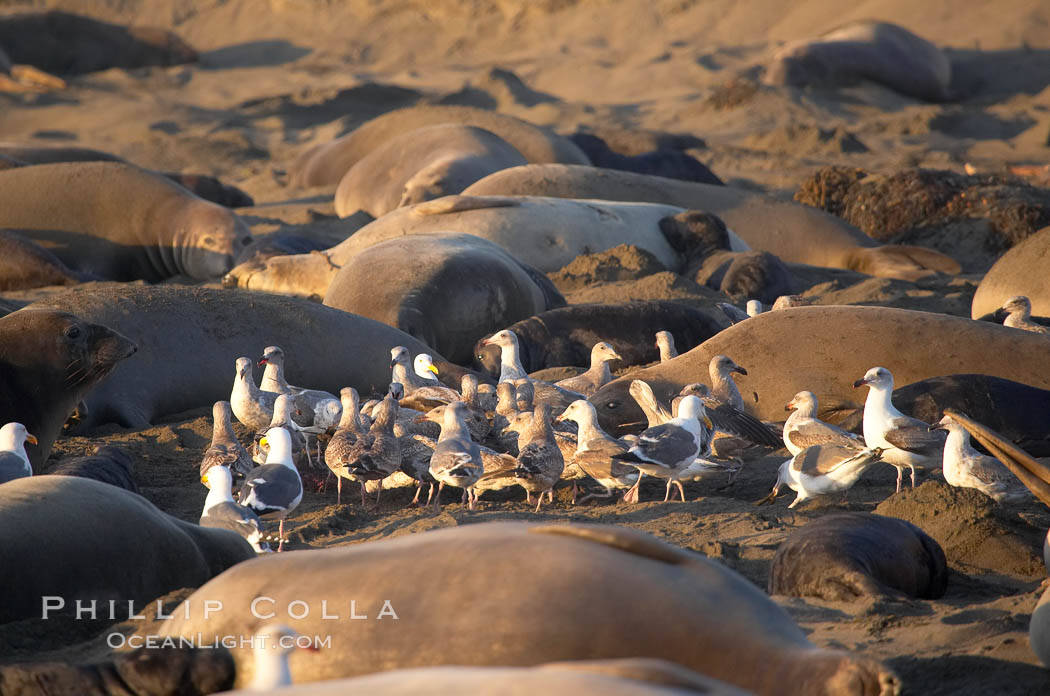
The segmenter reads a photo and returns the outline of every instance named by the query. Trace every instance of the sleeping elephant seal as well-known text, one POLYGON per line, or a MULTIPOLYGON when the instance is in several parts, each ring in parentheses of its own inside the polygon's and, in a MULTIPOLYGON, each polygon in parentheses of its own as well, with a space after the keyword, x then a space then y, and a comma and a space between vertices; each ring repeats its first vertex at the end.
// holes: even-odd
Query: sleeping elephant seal
MULTIPOLYGON (((173 285, 157 286, 106 283, 83 286, 48 297, 0 321, 19 316, 33 308, 58 308, 114 328, 139 343, 139 353, 116 367, 106 382, 85 397, 89 415, 80 422, 87 428, 111 421, 133 429, 145 427, 159 417, 213 405, 215 401, 228 399, 234 378, 234 363, 239 356, 258 356, 267 345, 278 345, 285 351, 287 379, 303 386, 337 393, 345 386, 354 386, 361 394, 385 393, 390 381, 390 349, 401 344, 413 353, 430 352, 442 374, 459 381, 465 370, 445 361, 439 353, 411 336, 379 322, 300 299, 283 296, 173 285)), ((78 401, 74 398, 62 421, 78 401)))
POLYGON ((793 532, 778 548, 770 569, 768 588, 769 594, 819 598, 832 601, 851 601, 864 597, 872 598, 884 596, 935 599, 943 595, 947 587, 948 571, 945 555, 939 544, 919 528, 904 520, 861 512, 842 512, 824 515, 793 532))
POLYGON ((562 163, 588 165, 589 161, 580 149, 566 138, 511 116, 487 110, 463 106, 414 106, 388 112, 363 124, 350 133, 335 140, 312 147, 301 154, 292 166, 290 172, 292 183, 302 187, 336 185, 347 171, 371 152, 392 139, 423 127, 445 124, 476 127, 489 131, 508 143, 530 163, 562 163))
POLYGON ((159 281, 179 274, 200 280, 216 280, 232 267, 234 258, 252 238, 246 226, 230 210, 201 199, 164 178, 130 165, 112 162, 81 162, 28 166, 0 172, 0 227, 13 229, 49 249, 68 266, 106 279, 159 281))
MULTIPOLYGON (((659 351, 654 341, 655 334, 660 331, 670 331, 679 350, 688 351, 720 331, 724 323, 701 310, 685 304, 672 301, 633 301, 622 304, 580 304, 551 310, 502 327, 513 331, 518 338, 520 359, 525 370, 531 373, 545 368, 569 366, 589 367, 592 347, 600 341, 608 342, 621 357, 620 365, 626 366, 650 363, 659 359, 659 351)), ((474 345, 474 367, 496 378, 500 375, 501 349, 497 346, 484 344, 485 335, 474 345)))
POLYGON ((821 418, 837 424, 861 411, 865 395, 851 385, 871 367, 884 366, 892 372, 898 386, 945 374, 982 373, 1050 389, 1050 375, 1044 367, 1050 363, 1050 342, 1043 336, 955 316, 891 308, 864 306, 811 306, 765 312, 726 329, 693 350, 670 361, 611 382, 591 397, 603 428, 612 434, 646 421, 628 392, 631 379, 648 381, 659 399, 668 401, 687 384, 708 381, 708 366, 714 355, 725 354, 748 370, 748 374, 734 376, 748 411, 764 420, 784 419, 784 407, 798 391, 812 391, 819 399, 821 418))
POLYGON ((490 132, 476 127, 445 124, 421 128, 391 139, 373 150, 353 165, 341 179, 335 193, 335 210, 340 217, 346 217, 361 210, 377 218, 395 208, 460 193, 472 183, 498 170, 526 164, 525 158, 507 142, 490 132))
POLYGON ((20 235, 8 230, 0 230, 0 291, 5 291, 52 286, 74 285, 91 279, 90 277, 71 269, 50 251, 20 235))
POLYGON ((26 450, 34 470, 39 472, 68 417, 91 390, 104 380, 117 365, 135 352, 136 344, 111 329, 65 312, 48 309, 33 310, 23 309, 0 318, 0 422, 21 422, 37 439, 37 445, 27 444, 26 450))
POLYGON ((337 272, 324 298, 325 305, 371 318, 397 328, 422 341, 456 363, 469 364, 476 339, 515 321, 566 304, 552 283, 540 273, 525 266, 496 244, 469 234, 393 237, 361 251, 337 272))
MULTIPOLYGON (((625 243, 649 251, 669 270, 679 270, 692 255, 711 251, 707 246, 708 226, 683 209, 665 205, 533 197, 482 197, 453 195, 392 211, 368 224, 342 242, 320 253, 268 258, 263 264, 251 263, 238 266, 225 277, 224 284, 254 290, 309 296, 316 294, 323 296, 336 271, 362 250, 387 239, 410 235, 428 235, 453 233, 470 234, 494 242, 522 262, 545 273, 559 270, 581 254, 603 251, 625 243)), ((746 248, 735 235, 728 233, 730 247, 741 251, 746 248)))
POLYGON ((248 690, 235 692, 229 696, 351 696, 365 694, 372 696, 457 696, 464 693, 473 696, 531 696, 538 693, 547 696, 746 696, 746 692, 664 660, 636 658, 615 660, 582 660, 538 665, 534 667, 477 667, 449 666, 394 670, 351 678, 319 682, 267 691, 248 690))
POLYGON ((1001 256, 982 278, 972 301, 971 316, 975 319, 983 318, 1001 308, 1008 299, 1021 295, 1029 297, 1032 316, 1050 316, 1050 279, 1045 271, 1047 257, 1050 252, 1050 227, 1041 229, 1008 250, 1001 256))
MULTIPOLYGON (((749 581, 715 562, 637 531, 602 525, 538 525, 498 522, 436 530, 353 546, 284 554, 239 565, 200 588, 173 611, 162 631, 169 636, 251 635, 262 620, 282 621, 302 635, 330 635, 333 649, 290 655, 292 682, 318 681, 402 668, 448 665, 481 666, 526 666, 555 661, 641 657, 661 658, 759 694, 896 694, 899 686, 896 676, 878 662, 842 651, 817 649, 785 612, 749 581), (207 600, 222 602, 223 610, 204 618, 202 607, 207 600), (347 621, 353 599, 356 614, 369 619, 347 621), (322 599, 329 615, 339 615, 341 620, 322 619, 322 599)), ((237 683, 242 686, 251 677, 250 651, 236 647, 237 683)))
POLYGON ((112 599, 123 613, 131 600, 139 610, 143 604, 178 588, 198 586, 232 566, 256 555, 252 547, 234 532, 198 527, 162 512, 146 499, 117 487, 80 477, 42 475, 5 482, 0 502, 0 580, 6 596, 0 607, 0 623, 42 616, 43 597, 62 597, 65 613, 73 610, 77 599, 88 605, 94 599, 103 617, 112 599))
POLYGON ((895 24, 868 20, 862 20, 844 25, 818 38, 792 42, 777 50, 763 78, 768 84, 798 87, 815 86, 835 87, 852 85, 862 80, 871 80, 905 95, 933 102, 945 101, 950 98, 951 64, 947 56, 932 43, 895 24))
POLYGON ((786 262, 855 270, 874 276, 911 279, 936 271, 958 274, 960 267, 956 261, 938 252, 918 246, 894 245, 881 246, 854 226, 821 210, 730 187, 680 181, 634 173, 568 165, 532 165, 497 172, 470 186, 463 194, 479 196, 537 196, 624 201, 644 201, 706 211, 718 216, 753 250, 770 252, 786 262))

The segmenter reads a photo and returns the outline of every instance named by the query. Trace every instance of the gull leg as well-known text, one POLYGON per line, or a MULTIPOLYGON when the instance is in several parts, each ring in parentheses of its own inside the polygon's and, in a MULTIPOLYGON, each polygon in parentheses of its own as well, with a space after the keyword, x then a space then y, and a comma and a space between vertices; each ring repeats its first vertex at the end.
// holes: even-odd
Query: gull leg
POLYGON ((341 493, 342 477, 337 475, 337 505, 341 505, 341 493))
POLYGON ((429 506, 434 495, 435 491, 435 487, 434 483, 429 483, 428 497, 427 500, 426 505, 429 506))
POLYGON ((544 496, 544 492, 539 492, 538 497, 537 504, 535 509, 534 512, 537 513, 539 512, 543 501, 544 496))
MULTIPOLYGON (((438 488, 437 494, 434 500, 434 505, 440 510, 441 506, 440 501, 440 496, 444 486, 444 482, 441 482, 438 488)), ((430 492, 433 493, 433 488, 430 492)))
POLYGON ((366 504, 366 488, 365 481, 361 479, 360 483, 361 493, 361 503, 363 509, 366 504))
POLYGON ((469 510, 473 511, 475 508, 477 500, 477 493, 472 489, 467 489, 468 499, 468 504, 469 510))
POLYGON ((279 524, 279 535, 280 539, 279 540, 278 553, 283 550, 284 538, 283 526, 284 524, 284 519, 282 518, 279 524))
POLYGON ((640 498, 640 484, 644 476, 639 470, 639 475, 637 480, 633 487, 625 494, 625 500, 633 494, 633 498, 634 502, 639 502, 640 498))
POLYGON ((610 488, 606 488, 604 493, 592 493, 587 495, 580 499, 579 504, 583 505, 582 504, 593 498, 608 498, 613 496, 613 492, 610 488))
POLYGON ((531 504, 531 492, 527 490, 526 491, 526 502, 527 504, 531 504))
POLYGON ((675 480, 674 482, 681 496, 682 502, 686 502, 684 491, 682 484, 680 480, 675 480))
POLYGON ((573 480, 572 487, 572 505, 576 505, 577 503, 578 488, 576 480, 573 480))
POLYGON ((903 467, 897 467, 897 472, 898 474, 896 484, 896 493, 901 493, 901 488, 903 473, 903 467))
POLYGON ((553 489, 547 491, 548 502, 553 503, 553 489))
POLYGON ((668 478, 665 490, 665 495, 664 502, 668 502, 670 496, 672 484, 672 479, 668 478))
POLYGON ((422 489, 423 483, 417 480, 417 487, 415 495, 409 506, 410 507, 414 507, 418 504, 418 500, 422 489))
POLYGON ((379 484, 377 491, 376 502, 376 506, 378 507, 381 495, 382 487, 382 481, 380 481, 379 484))
POLYGON ((914 490, 916 483, 916 474, 914 466, 912 466, 911 469, 911 486, 914 490))

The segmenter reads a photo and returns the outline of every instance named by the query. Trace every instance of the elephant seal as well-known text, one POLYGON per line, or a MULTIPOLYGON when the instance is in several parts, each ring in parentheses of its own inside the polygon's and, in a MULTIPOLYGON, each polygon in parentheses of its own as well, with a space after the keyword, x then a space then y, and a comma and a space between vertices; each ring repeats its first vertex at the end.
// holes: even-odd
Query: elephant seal
POLYGON ((1008 250, 997 260, 983 277, 973 297, 970 316, 975 319, 983 318, 1001 308, 1006 301, 1015 296, 1021 295, 1029 297, 1032 316, 1050 316, 1050 281, 1044 272, 1045 260, 1050 251, 1050 227, 1041 229, 1008 250))
POLYGON ((0 230, 0 291, 6 291, 51 286, 73 285, 92 279, 88 276, 71 269, 56 256, 48 250, 18 234, 7 230, 0 230))
POLYGON ((599 136, 591 133, 578 132, 568 137, 588 156, 592 166, 717 185, 725 185, 708 167, 687 153, 675 148, 660 148, 647 152, 630 155, 625 155, 615 151, 599 136))
POLYGON ((340 180, 335 195, 335 210, 340 217, 346 217, 363 210, 376 218, 394 209, 461 192, 471 184, 498 170, 526 164, 525 158, 502 138, 481 128, 451 124, 445 124, 421 128, 390 139, 356 162, 340 180))
POLYGON ((875 276, 910 279, 935 271, 958 274, 960 267, 956 261, 938 252, 921 247, 901 245, 882 246, 855 227, 828 213, 793 202, 776 200, 762 195, 730 187, 680 181, 634 173, 577 166, 552 164, 542 165, 530 164, 497 172, 468 187, 463 194, 481 196, 538 196, 619 201, 643 201, 706 211, 718 216, 753 250, 770 252, 786 262, 854 270, 875 276))
POLYGON ((337 272, 324 297, 325 305, 364 316, 397 328, 420 340, 460 365, 470 362, 475 340, 520 319, 565 305, 564 299, 551 282, 539 272, 526 267, 498 245, 472 235, 450 234, 391 238, 361 251, 337 272))
POLYGON ((820 399, 820 419, 837 424, 862 412, 864 395, 852 390, 852 383, 873 366, 887 366, 900 386, 946 374, 982 373, 1050 389, 1050 376, 1043 367, 1050 361, 1050 342, 1042 336, 954 316, 892 308, 865 306, 808 306, 766 312, 732 326, 692 350, 672 360, 609 383, 590 398, 597 410, 602 427, 611 435, 646 421, 628 392, 631 379, 648 381, 658 398, 667 402, 687 384, 706 380, 711 358, 722 353, 748 369, 748 374, 735 376, 748 412, 764 420, 782 420, 784 406, 798 391, 811 391, 820 399))
POLYGON ((80 162, 30 166, 0 172, 0 227, 11 228, 48 248, 68 266, 111 280, 142 279, 153 282, 180 274, 203 281, 219 278, 232 267, 234 258, 252 238, 246 226, 229 210, 203 200, 163 178, 127 164, 111 162, 80 162))
POLYGON ((832 87, 849 85, 864 80, 871 80, 905 95, 932 102, 946 101, 950 98, 951 64, 947 56, 933 44, 898 25, 878 21, 862 20, 844 25, 817 38, 791 42, 776 51, 763 78, 767 84, 797 87, 817 86, 832 87))
MULTIPOLYGON (((545 273, 559 270, 581 254, 602 251, 627 243, 651 252, 668 269, 677 270, 704 245, 705 228, 701 230, 686 210, 664 205, 531 197, 482 197, 454 195, 398 209, 366 225, 339 244, 319 253, 268 258, 263 264, 243 264, 227 274, 223 284, 255 290, 307 296, 317 294, 322 296, 338 269, 363 250, 386 239, 404 236, 457 233, 474 235, 496 243, 520 261, 545 273)), ((742 250, 740 240, 731 235, 729 240, 742 250)))
POLYGON ((824 515, 793 532, 778 548, 770 568, 768 590, 771 595, 808 596, 833 601, 851 601, 864 597, 879 597, 936 599, 944 595, 948 580, 948 570, 945 554, 937 542, 916 526, 904 520, 861 512, 842 512, 824 515))
MULTIPOLYGON (((42 475, 5 482, 0 500, 0 576, 6 599, 0 605, 0 623, 42 616, 43 597, 61 597, 66 612, 73 610, 75 600, 96 601, 104 617, 111 599, 125 612, 128 601, 141 605, 175 589, 199 586, 230 567, 256 555, 252 547, 235 533, 199 527, 168 515, 140 496, 107 484, 80 477, 42 475)), ((50 604, 58 614, 57 599, 50 604)))
MULTIPOLYGON (((589 367, 592 346, 601 341, 608 342, 621 357, 621 366, 651 363, 659 359, 659 351, 654 341, 655 334, 660 331, 670 331, 677 347, 685 351, 698 345, 720 331, 724 325, 702 310, 678 302, 658 301, 638 301, 621 304, 583 304, 554 309, 503 327, 513 331, 518 338, 520 360, 525 370, 530 373, 547 368, 569 366, 589 367)), ((496 378, 500 375, 501 351, 498 346, 484 345, 485 336, 474 345, 474 367, 496 378)))
POLYGON ((375 321, 301 299, 275 295, 172 285, 154 286, 103 283, 81 287, 50 296, 8 317, 15 317, 37 307, 61 309, 114 328, 137 342, 141 351, 115 368, 107 381, 84 398, 89 413, 81 422, 87 428, 111 421, 132 428, 144 428, 159 417, 211 405, 229 398, 237 357, 259 355, 267 345, 281 345, 286 355, 286 377, 304 386, 336 393, 350 385, 363 394, 385 393, 390 381, 390 348, 403 344, 414 354, 430 352, 441 373, 459 380, 465 371, 444 360, 436 351, 401 331, 375 321))
POLYGON ((935 423, 940 420, 945 409, 960 411, 986 426, 993 429, 1022 449, 1037 457, 1050 457, 1050 390, 1042 389, 1006 379, 982 374, 954 374, 922 380, 894 390, 892 401, 899 410, 927 423, 935 423))
POLYGON ((424 127, 443 124, 452 124, 481 128, 494 134, 512 146, 530 163, 563 163, 588 165, 589 161, 580 149, 568 139, 511 116, 477 108, 462 106, 414 106, 388 112, 365 123, 341 138, 309 148, 297 158, 290 170, 291 180, 294 185, 306 187, 338 184, 347 171, 371 152, 396 137, 424 127))
MULTIPOLYGON (((498 522, 435 530, 361 545, 300 552, 242 563, 202 587, 176 608, 163 630, 167 636, 250 635, 258 622, 251 609, 264 620, 280 620, 303 635, 331 635, 334 650, 292 654, 290 661, 292 681, 317 681, 401 668, 448 665, 481 666, 529 666, 553 661, 655 656, 759 694, 897 694, 897 676, 876 661, 845 652, 816 648, 786 613, 746 579, 710 560, 637 531, 606 525, 538 525, 498 522), (203 618, 204 601, 221 601, 224 610, 203 618), (368 620, 347 621, 351 598, 357 613, 368 620), (322 620, 321 600, 326 599, 327 612, 343 620, 322 620), (456 631, 448 631, 450 618, 455 617, 456 631), (674 616, 674 622, 652 619, 674 616)), ((251 656, 245 648, 233 649, 239 686, 250 677, 251 656)))
POLYGON ((50 475, 83 477, 116 486, 133 493, 140 493, 134 478, 134 461, 131 454, 125 449, 111 445, 103 445, 95 448, 92 454, 61 460, 46 473, 50 475))
POLYGON ((374 696, 451 696, 462 694, 477 696, 528 696, 532 694, 555 696, 744 696, 745 692, 667 661, 647 658, 612 660, 582 660, 538 665, 534 667, 426 667, 390 671, 350 678, 287 687, 271 691, 248 690, 233 692, 230 696, 259 696, 266 693, 275 696, 349 696, 355 694, 374 696))
POLYGON ((34 471, 40 470, 65 422, 81 400, 120 363, 135 352, 136 344, 111 329, 62 311, 22 309, 0 318, 0 422, 21 422, 36 436, 38 444, 25 446, 34 471))

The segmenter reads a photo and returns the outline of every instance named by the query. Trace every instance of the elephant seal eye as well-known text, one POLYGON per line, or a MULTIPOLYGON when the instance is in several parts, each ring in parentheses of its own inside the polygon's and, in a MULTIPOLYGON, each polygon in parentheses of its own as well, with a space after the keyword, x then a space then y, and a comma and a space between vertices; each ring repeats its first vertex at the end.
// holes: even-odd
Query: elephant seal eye
POLYGON ((76 326, 70 326, 65 332, 66 337, 72 340, 76 340, 80 337, 82 332, 80 328, 76 326))
POLYGON ((619 404, 619 402, 615 401, 608 401, 605 407, 611 410, 618 408, 619 404))

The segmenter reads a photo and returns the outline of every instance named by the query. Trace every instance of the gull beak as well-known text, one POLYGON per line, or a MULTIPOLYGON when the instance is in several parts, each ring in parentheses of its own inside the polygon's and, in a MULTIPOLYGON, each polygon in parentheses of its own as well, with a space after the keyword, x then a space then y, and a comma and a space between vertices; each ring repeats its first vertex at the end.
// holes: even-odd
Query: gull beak
POLYGON ((493 345, 488 337, 487 339, 483 339, 480 343, 480 345, 484 346, 493 345))
POLYGON ((867 380, 865 378, 861 378, 853 383, 853 388, 859 388, 862 386, 867 384, 867 380))
POLYGON ((703 422, 705 426, 709 429, 713 429, 714 427, 712 422, 708 416, 704 415, 702 419, 703 422))
POLYGON ((564 414, 560 414, 554 418, 554 422, 564 422, 565 418, 564 419, 564 414))
POLYGON ((268 359, 265 357, 260 357, 258 361, 258 366, 261 367, 265 366, 268 362, 268 359))
POLYGON ((268 438, 264 436, 264 437, 260 439, 259 444, 262 447, 268 447, 269 445, 268 438))
POLYGON ((35 445, 39 444, 37 439, 34 435, 27 433, 25 440, 27 442, 35 445))
POLYGON ((439 375, 439 372, 435 365, 430 365, 427 369, 435 374, 435 375, 439 375))
POLYGON ((207 485, 208 483, 208 478, 206 474, 205 476, 201 476, 200 479, 201 483, 207 485))
POLYGON ((785 405, 785 411, 791 411, 795 409, 795 403, 796 402, 792 401, 785 405))
POLYGON ((616 360, 620 360, 622 361, 623 359, 616 351, 612 351, 610 355, 611 358, 616 360))
POLYGON ((391 370, 394 366, 396 366, 398 361, 396 360, 391 360, 390 365, 391 370))

